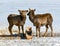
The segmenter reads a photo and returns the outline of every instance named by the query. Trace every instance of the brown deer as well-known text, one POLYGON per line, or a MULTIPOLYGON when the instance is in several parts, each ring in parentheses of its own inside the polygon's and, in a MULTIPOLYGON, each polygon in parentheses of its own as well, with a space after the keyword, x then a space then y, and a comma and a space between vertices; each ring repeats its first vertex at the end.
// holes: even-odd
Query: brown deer
POLYGON ((27 15, 28 15, 30 20, 33 24, 35 27, 36 25, 36 36, 37 38, 39 32, 39 38, 40 36, 40 27, 45 25, 46 29, 46 31, 43 36, 47 36, 46 35, 48 29, 48 26, 50 26, 51 30, 51 36, 53 36, 53 30, 52 25, 53 19, 50 13, 41 14, 37 14, 33 13, 35 12, 35 8, 34 10, 30 9, 29 10, 29 11, 27 15), (38 31, 38 32, 37 33, 37 31, 38 31))
POLYGON ((13 25, 14 25, 18 26, 19 32, 20 35, 20 25, 22 27, 22 31, 24 34, 24 26, 26 19, 26 13, 29 11, 27 10, 18 10, 20 14, 21 15, 14 14, 10 14, 7 19, 9 24, 9 28, 8 26, 10 34, 12 35, 12 30, 11 32, 13 25))

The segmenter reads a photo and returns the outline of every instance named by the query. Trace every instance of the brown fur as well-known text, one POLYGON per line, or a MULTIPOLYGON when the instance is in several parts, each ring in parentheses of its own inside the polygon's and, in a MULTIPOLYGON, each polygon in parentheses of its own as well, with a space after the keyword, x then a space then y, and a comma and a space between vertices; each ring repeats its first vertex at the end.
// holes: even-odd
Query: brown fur
POLYGON ((11 35, 12 33, 12 31, 11 30, 13 26, 14 25, 18 26, 19 32, 20 35, 20 25, 22 28, 23 34, 24 32, 24 26, 26 19, 26 13, 29 11, 25 10, 18 10, 20 14, 21 15, 14 14, 10 14, 7 19, 9 24, 9 28, 8 28, 11 35))
POLYGON ((32 28, 30 27, 29 26, 26 30, 25 35, 26 33, 26 37, 29 41, 29 39, 32 39, 32 28))
POLYGON ((37 30, 39 34, 39 38, 40 36, 40 27, 45 25, 46 29, 46 32, 44 34, 45 37, 48 29, 48 26, 50 26, 51 30, 51 36, 54 36, 52 35, 53 31, 52 26, 53 19, 50 13, 40 14, 36 14, 34 13, 35 9, 33 10, 29 9, 29 11, 27 15, 28 15, 30 20, 33 24, 35 27, 36 25, 36 37, 37 35, 37 30))
POLYGON ((32 39, 32 29, 33 28, 30 27, 26 28, 26 29, 25 33, 20 33, 20 37, 21 39, 25 39, 29 40, 32 39))

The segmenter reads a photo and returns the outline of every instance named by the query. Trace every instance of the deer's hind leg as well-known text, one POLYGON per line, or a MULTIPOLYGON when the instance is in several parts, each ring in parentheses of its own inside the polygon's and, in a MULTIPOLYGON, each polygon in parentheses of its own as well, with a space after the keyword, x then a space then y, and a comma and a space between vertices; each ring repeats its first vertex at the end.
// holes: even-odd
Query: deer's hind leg
POLYGON ((48 25, 46 25, 46 30, 43 36, 46 37, 48 29, 48 25))
POLYGON ((53 31, 52 24, 48 25, 50 26, 51 32, 51 38, 53 35, 53 31))
POLYGON ((20 26, 18 26, 19 32, 20 35, 20 26))

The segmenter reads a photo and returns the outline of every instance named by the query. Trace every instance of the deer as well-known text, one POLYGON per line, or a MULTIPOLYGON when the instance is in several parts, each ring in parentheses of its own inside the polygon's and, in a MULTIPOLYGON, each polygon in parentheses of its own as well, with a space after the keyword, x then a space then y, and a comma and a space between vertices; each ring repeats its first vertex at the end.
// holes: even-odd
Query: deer
POLYGON ((9 14, 9 16, 7 18, 9 25, 8 29, 9 29, 10 34, 12 35, 12 29, 13 25, 14 25, 18 26, 19 32, 20 35, 20 26, 22 29, 23 34, 24 32, 24 26, 26 19, 26 12, 27 14, 28 10, 18 10, 18 11, 20 15, 14 14, 9 14))
POLYGON ((46 27, 46 31, 45 31, 43 36, 44 36, 48 35, 46 34, 48 30, 49 26, 51 30, 51 36, 53 36, 53 30, 52 26, 53 20, 52 15, 49 13, 39 14, 35 14, 36 9, 30 9, 29 7, 29 12, 27 14, 29 17, 30 22, 31 21, 36 28, 36 37, 39 36, 40 38, 40 30, 41 26, 45 26, 46 27))

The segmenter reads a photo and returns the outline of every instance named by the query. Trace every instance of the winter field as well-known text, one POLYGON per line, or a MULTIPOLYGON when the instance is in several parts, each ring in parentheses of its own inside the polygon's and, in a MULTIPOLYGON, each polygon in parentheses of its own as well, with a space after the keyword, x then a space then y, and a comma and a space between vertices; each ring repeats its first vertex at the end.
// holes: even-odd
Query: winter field
POLYGON ((47 38, 42 37, 40 38, 34 38, 31 40, 23 40, 15 38, 16 39, 10 40, 6 40, 8 39, 2 40, 0 40, 0 46, 60 46, 60 38, 56 37, 45 37, 47 38))
MULTIPOLYGON (((0 46, 60 46, 60 0, 51 0, 53 1, 49 0, 0 0, 0 36, 1 34, 0 38, 0 46), (26 22, 24 26, 27 27, 27 26, 31 26, 34 31, 33 32, 33 38, 30 40, 24 39, 20 39, 20 37, 16 36, 18 37, 1 37, 3 35, 10 35, 10 34, 7 28, 4 28, 9 26, 7 19, 8 15, 11 14, 19 14, 18 9, 21 10, 28 10, 29 8, 34 9, 36 9, 35 14, 40 14, 47 13, 51 13, 53 18, 53 33, 54 31, 53 35, 55 36, 51 37, 50 36, 50 32, 47 33, 47 37, 42 37, 43 33, 45 32, 45 28, 43 27, 41 31, 41 37, 37 37, 35 36, 36 32, 35 33, 35 28, 32 23, 29 19, 29 18, 26 14, 27 20, 26 18, 26 22)), ((18 34, 18 30, 13 30, 13 32, 12 30, 13 34, 18 34)), ((16 29, 16 27, 13 27, 13 29, 16 29)), ((49 29, 49 31, 50 31, 50 30, 49 29)))
MULTIPOLYGON (((18 37, 2 37, 0 36, 0 46, 14 46, 12 45, 17 46, 60 46, 60 33, 54 33, 54 36, 52 37, 50 37, 50 33, 47 33, 47 37, 42 37, 42 33, 43 34, 41 31, 41 37, 40 38, 35 36, 35 32, 33 32, 33 38, 30 40, 24 39, 20 39, 20 37, 16 36, 18 37)), ((0 29, 0 35, 6 35, 10 35, 8 29, 0 29)), ((13 30, 13 34, 16 33, 17 35, 18 31, 14 30, 16 31, 13 30)))

